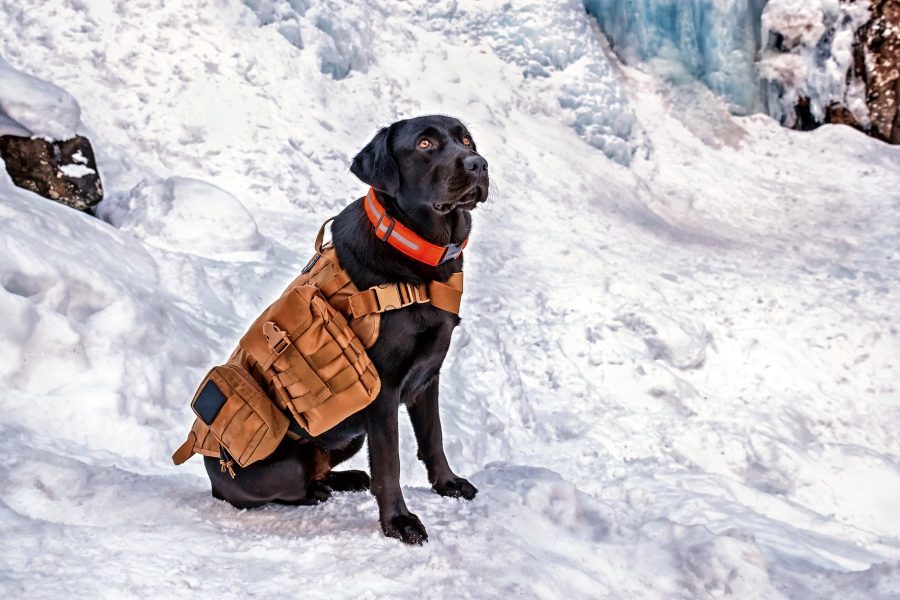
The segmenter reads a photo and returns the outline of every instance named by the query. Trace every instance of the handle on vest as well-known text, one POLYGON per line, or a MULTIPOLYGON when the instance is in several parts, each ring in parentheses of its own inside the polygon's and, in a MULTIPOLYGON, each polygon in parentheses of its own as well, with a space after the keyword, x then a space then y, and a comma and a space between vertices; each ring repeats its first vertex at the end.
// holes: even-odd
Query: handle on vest
POLYGON ((324 236, 326 226, 337 217, 333 216, 325 221, 321 226, 317 234, 315 241, 315 249, 317 253, 321 254, 323 250, 323 246, 324 236))
POLYGON ((175 452, 172 457, 173 462, 176 466, 182 464, 195 454, 193 449, 197 440, 196 434, 192 430, 188 435, 187 439, 175 452))

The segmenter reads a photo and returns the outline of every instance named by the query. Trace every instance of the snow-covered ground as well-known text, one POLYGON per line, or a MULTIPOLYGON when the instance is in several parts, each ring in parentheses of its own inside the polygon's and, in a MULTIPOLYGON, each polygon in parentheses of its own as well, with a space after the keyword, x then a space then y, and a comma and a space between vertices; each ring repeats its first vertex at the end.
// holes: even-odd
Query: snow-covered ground
POLYGON ((735 117, 701 84, 670 85, 610 58, 601 39, 572 40, 598 32, 579 2, 388 2, 188 0, 0 0, 0 54, 10 65, 65 89, 81 105, 81 129, 93 141, 107 196, 94 219, 16 188, 0 173, 0 598, 248 597, 373 598, 611 597, 900 598, 900 318, 900 151, 840 126, 798 134, 763 116, 735 117), (310 255, 317 225, 365 190, 348 171, 349 160, 381 124, 433 111, 465 120, 492 167, 493 199, 476 211, 462 316, 442 378, 443 421, 450 463, 481 489, 471 504, 431 494, 405 417, 401 445, 405 497, 431 534, 425 547, 408 547, 380 535, 374 498, 367 494, 340 494, 324 505, 239 511, 211 498, 201 460, 175 468, 169 458, 192 422, 188 401, 205 368, 226 356, 248 322, 290 281, 310 255))

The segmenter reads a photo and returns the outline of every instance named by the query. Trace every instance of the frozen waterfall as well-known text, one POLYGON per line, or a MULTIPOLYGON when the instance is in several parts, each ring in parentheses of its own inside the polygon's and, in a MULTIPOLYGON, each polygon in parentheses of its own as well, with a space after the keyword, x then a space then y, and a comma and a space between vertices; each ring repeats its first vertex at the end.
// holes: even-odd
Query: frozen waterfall
POLYGON ((608 38, 613 49, 625 63, 653 60, 668 77, 675 80, 687 76, 699 79, 728 102, 734 113, 747 113, 759 108, 755 57, 759 47, 761 14, 765 0, 585 0, 586 10, 595 17, 608 38))
POLYGON ((594 16, 616 54, 627 64, 642 63, 643 67, 673 84, 699 80, 727 102, 732 113, 743 114, 763 110, 788 127, 808 129, 833 120, 828 115, 835 111, 846 111, 862 128, 869 125, 865 84, 859 74, 858 33, 871 17, 869 0, 846 2, 835 0, 585 0, 586 11, 594 16))

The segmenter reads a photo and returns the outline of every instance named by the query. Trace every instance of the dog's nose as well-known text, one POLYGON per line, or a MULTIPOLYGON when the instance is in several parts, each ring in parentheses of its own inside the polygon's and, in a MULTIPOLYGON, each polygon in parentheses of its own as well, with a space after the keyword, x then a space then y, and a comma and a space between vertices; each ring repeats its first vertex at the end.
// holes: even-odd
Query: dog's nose
POLYGON ((465 158, 463 163, 465 170, 473 172, 475 174, 480 174, 488 170, 488 166, 487 161, 482 157, 477 155, 473 155, 465 158))

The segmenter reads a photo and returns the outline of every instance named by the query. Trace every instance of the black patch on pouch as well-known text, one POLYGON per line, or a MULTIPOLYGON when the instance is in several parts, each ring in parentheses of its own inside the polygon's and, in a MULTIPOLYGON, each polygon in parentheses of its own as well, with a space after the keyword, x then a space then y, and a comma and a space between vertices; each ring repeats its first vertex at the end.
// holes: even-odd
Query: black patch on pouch
POLYGON ((204 423, 211 425, 225 403, 227 399, 211 379, 206 384, 194 403, 194 410, 204 423))

